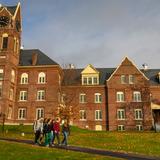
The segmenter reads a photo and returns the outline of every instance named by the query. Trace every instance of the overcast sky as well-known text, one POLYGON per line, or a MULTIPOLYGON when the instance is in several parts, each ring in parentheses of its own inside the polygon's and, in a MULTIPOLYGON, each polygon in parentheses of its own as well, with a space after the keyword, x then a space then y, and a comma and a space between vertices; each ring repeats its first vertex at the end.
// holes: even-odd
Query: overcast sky
MULTIPOLYGON (((128 56, 140 68, 143 63, 147 63, 150 68, 160 68, 160 0, 21 0, 23 21, 23 27, 22 40, 25 49, 37 48, 41 50, 54 60, 61 64, 73 63, 78 67, 84 67, 88 64, 92 64, 96 67, 116 67, 120 63, 124 56, 128 56)), ((2 5, 15 5, 19 0, 1 0, 2 5)))

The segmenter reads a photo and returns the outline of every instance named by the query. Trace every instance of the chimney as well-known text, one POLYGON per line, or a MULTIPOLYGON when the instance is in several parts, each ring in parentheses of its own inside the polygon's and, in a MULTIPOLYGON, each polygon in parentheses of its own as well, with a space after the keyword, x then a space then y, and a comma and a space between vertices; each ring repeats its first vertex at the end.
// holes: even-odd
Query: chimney
POLYGON ((33 66, 37 64, 38 54, 37 53, 33 53, 32 56, 32 64, 33 66))
POLYGON ((144 71, 148 70, 148 64, 144 63, 143 65, 142 63, 143 69, 144 71))
POLYGON ((76 68, 74 64, 69 64, 69 69, 75 69, 76 68))

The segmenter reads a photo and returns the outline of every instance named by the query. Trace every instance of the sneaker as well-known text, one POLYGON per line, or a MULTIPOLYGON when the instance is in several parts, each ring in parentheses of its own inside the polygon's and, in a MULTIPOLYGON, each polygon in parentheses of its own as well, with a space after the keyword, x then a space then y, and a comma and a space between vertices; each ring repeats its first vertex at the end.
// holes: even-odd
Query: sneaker
POLYGON ((49 147, 49 145, 44 145, 47 147, 49 147))

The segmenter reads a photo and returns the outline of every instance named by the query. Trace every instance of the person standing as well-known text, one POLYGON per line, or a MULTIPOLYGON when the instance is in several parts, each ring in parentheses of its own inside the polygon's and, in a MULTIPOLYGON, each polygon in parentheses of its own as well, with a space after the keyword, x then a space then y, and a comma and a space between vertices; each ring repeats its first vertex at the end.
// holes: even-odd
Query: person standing
POLYGON ((40 135, 43 134, 43 118, 39 118, 41 119, 36 120, 33 125, 33 127, 35 135, 35 144, 39 144, 41 142, 38 142, 40 138, 40 135))
POLYGON ((60 144, 60 137, 59 139, 60 127, 59 118, 56 118, 56 120, 53 125, 54 136, 53 139, 53 146, 54 144, 55 138, 57 138, 58 144, 59 146, 60 144))
POLYGON ((67 120, 65 120, 63 125, 62 126, 63 139, 61 143, 62 145, 66 145, 67 147, 68 143, 68 136, 70 133, 70 128, 69 124, 67 120))

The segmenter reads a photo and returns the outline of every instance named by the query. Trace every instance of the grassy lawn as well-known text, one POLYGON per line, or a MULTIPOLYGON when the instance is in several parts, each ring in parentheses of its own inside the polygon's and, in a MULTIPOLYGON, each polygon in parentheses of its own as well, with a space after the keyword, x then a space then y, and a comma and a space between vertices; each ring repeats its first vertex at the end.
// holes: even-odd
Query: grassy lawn
MULTIPOLYGON (((112 132, 100 131, 102 132, 95 131, 91 131, 80 129, 76 127, 72 127, 71 130, 71 134, 69 138, 69 144, 72 145, 82 146, 94 148, 110 150, 114 151, 118 151, 132 153, 137 153, 147 155, 156 156, 160 156, 160 133, 148 132, 112 132)), ((27 132, 32 131, 32 127, 30 126, 10 126, 5 128, 9 130, 8 133, 4 135, 6 136, 16 138, 29 139, 33 139, 34 135, 32 134, 27 134, 26 133, 24 137, 21 136, 20 132, 27 132)))
POLYGON ((21 144, 8 142, 0 141, 0 159, 3 160, 14 160, 12 159, 19 160, 54 160, 52 159, 61 160, 61 159, 68 160, 77 160, 81 159, 90 160, 100 160, 98 159, 105 160, 121 160, 117 158, 106 157, 97 155, 75 152, 62 150, 46 148, 47 147, 38 147, 33 145, 21 144))

